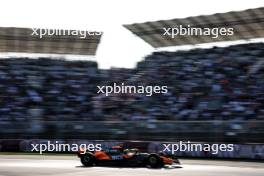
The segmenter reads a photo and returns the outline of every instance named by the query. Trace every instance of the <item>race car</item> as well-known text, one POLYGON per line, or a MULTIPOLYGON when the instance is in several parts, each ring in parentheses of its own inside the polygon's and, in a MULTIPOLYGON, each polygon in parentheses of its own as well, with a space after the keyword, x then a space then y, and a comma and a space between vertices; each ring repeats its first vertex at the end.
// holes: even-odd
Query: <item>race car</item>
POLYGON ((158 153, 143 153, 139 152, 139 150, 135 148, 128 149, 124 149, 123 146, 119 145, 118 146, 114 146, 109 149, 105 150, 91 152, 87 151, 79 151, 78 156, 79 157, 82 164, 87 167, 96 166, 114 166, 143 167, 160 168, 166 165, 172 165, 170 166, 177 164, 179 165, 180 163, 178 159, 174 159, 161 152, 157 154, 158 153))

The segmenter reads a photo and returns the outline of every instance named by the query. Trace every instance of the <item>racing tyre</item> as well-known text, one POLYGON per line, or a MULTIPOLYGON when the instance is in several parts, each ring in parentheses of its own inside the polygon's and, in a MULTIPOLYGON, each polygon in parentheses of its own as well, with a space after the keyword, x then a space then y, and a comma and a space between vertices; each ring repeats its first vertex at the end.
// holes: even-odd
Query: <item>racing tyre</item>
POLYGON ((88 153, 87 153, 81 156, 81 162, 84 166, 89 167, 89 166, 93 166, 95 162, 95 159, 93 155, 88 153))
POLYGON ((158 155, 152 154, 148 157, 147 161, 147 165, 151 167, 152 168, 158 168, 162 167, 163 162, 162 161, 161 159, 158 155))

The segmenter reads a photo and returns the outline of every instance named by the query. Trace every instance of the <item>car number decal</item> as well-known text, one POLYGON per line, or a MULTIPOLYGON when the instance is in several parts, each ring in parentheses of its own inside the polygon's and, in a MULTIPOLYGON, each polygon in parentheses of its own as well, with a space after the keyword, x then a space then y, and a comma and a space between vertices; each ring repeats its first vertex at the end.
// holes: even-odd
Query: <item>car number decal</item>
POLYGON ((115 155, 110 157, 114 160, 119 160, 123 159, 122 155, 115 155))

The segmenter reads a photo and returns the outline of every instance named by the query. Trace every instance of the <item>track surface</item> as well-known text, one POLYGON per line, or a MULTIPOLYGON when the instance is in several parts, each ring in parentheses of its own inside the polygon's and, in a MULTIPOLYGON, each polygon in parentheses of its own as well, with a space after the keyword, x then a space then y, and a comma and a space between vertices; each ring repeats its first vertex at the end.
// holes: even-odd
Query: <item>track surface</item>
POLYGON ((169 176, 193 176, 191 175, 200 176, 250 176, 264 176, 264 163, 242 162, 220 161, 192 160, 181 160, 182 164, 182 168, 168 169, 131 168, 120 168, 100 167, 96 167, 88 168, 82 167, 78 159, 74 156, 60 156, 16 155, 0 155, 0 176, 42 176, 46 175, 53 176, 118 176, 144 176, 148 175, 155 176, 162 176, 160 175, 169 176))

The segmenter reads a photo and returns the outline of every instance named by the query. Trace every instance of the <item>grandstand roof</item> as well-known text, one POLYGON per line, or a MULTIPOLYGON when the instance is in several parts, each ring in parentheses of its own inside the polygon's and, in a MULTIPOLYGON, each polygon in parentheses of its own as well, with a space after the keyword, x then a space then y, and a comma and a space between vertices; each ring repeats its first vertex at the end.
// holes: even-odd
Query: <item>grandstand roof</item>
POLYGON ((250 9, 242 11, 233 11, 225 13, 218 13, 211 15, 204 15, 185 18, 166 20, 162 20, 153 22, 137 23, 127 25, 123 25, 133 33, 148 43, 155 48, 173 46, 195 44, 206 43, 222 41, 231 41, 245 39, 261 38, 264 37, 264 7, 260 7, 262 8, 250 9), (234 35, 222 35, 217 38, 213 38, 209 35, 178 35, 173 38, 168 35, 163 35, 165 30, 162 28, 172 28, 179 27, 179 24, 186 28, 188 24, 193 28, 225 28, 234 28, 234 35))
MULTIPOLYGON (((58 54, 63 54, 86 55, 95 55, 101 37, 101 33, 98 35, 88 35, 87 32, 89 31, 84 31, 87 35, 84 39, 83 34, 76 30, 65 30, 67 34, 73 34, 71 35, 44 35, 40 37, 40 29, 36 29, 26 28, 1 27, 0 27, 0 52, 10 52, 33 53, 58 54), (37 32, 34 34, 34 30, 37 32)), ((63 30, 61 29, 56 29, 57 30, 63 30)), ((55 29, 49 29, 52 30, 51 31, 55 29)))

